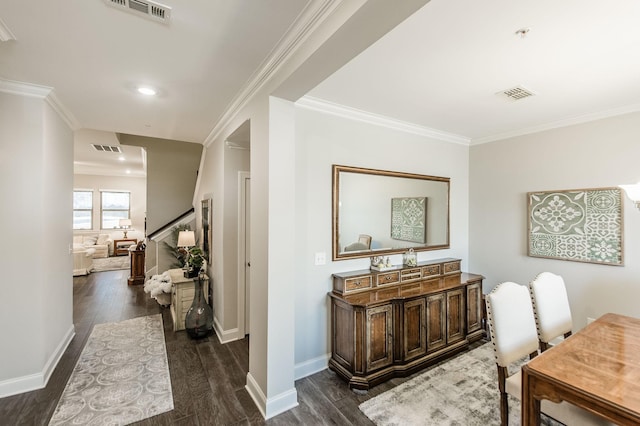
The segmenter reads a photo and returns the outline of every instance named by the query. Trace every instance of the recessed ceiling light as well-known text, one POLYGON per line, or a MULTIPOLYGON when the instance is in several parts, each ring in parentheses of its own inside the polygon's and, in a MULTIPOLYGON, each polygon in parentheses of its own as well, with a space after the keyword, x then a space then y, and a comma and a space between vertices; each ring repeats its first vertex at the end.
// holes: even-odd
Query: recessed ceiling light
POLYGON ((156 94, 156 90, 150 87, 142 86, 141 86, 137 88, 137 91, 143 95, 152 96, 156 94))
POLYGON ((131 174, 131 170, 127 169, 126 172, 126 174, 131 174))
POLYGON ((119 156, 118 159, 120 161, 125 161, 125 157, 123 156, 119 156))

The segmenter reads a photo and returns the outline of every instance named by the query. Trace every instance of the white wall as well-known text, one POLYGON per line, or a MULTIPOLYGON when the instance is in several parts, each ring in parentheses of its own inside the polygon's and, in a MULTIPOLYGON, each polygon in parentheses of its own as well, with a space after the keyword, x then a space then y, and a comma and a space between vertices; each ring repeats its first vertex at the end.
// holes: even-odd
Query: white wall
POLYGON ((470 148, 470 265, 473 270, 486 276, 484 291, 488 291, 500 282, 511 281, 526 284, 542 271, 550 271, 562 275, 565 281, 572 310, 575 328, 583 328, 587 317, 597 317, 607 312, 614 312, 639 317, 640 313, 640 263, 636 262, 640 254, 640 213, 625 196, 624 203, 624 247, 625 267, 613 266, 527 257, 527 192, 553 190, 607 187, 640 182, 640 169, 637 162, 640 157, 640 113, 630 114, 475 146, 470 148))
MULTIPOLYGON (((213 290, 214 326, 221 341, 235 340, 244 337, 244 333, 238 334, 238 287, 239 283, 238 270, 238 225, 239 221, 238 198, 238 171, 249 171, 250 151, 230 148, 220 141, 205 150, 197 192, 193 203, 198 206, 203 199, 212 198, 212 251, 213 263, 207 268, 213 290)), ((196 225, 199 234, 201 230, 201 211, 198 207, 196 211, 196 225)))
MULTIPOLYGON (((462 258, 465 268, 468 261, 468 146, 438 141, 426 137, 297 107, 296 114, 295 237, 295 255, 291 260, 295 266, 295 352, 296 376, 300 377, 325 367, 330 349, 330 307, 327 294, 331 289, 331 273, 369 268, 369 258, 331 262, 332 242, 332 164, 451 177, 451 222, 450 249, 418 252, 418 261, 446 257, 462 258), (314 266, 315 252, 324 252, 327 256, 327 265, 314 266)), ((394 264, 402 264, 402 254, 390 256, 394 264)))
POLYGON ((74 334, 72 319, 72 259, 69 249, 72 239, 71 225, 72 218, 73 138, 71 130, 54 110, 42 97, 30 95, 24 96, 0 92, 0 195, 2 200, 1 231, 5 243, 0 262, 4 277, 0 282, 4 302, 0 311, 2 349, 0 353, 0 397, 44 387, 57 362, 74 334))
POLYGON ((224 281, 234 285, 225 286, 224 303, 223 309, 230 314, 225 316, 223 325, 225 329, 237 329, 238 291, 239 278, 238 273, 238 264, 239 260, 238 251, 239 206, 238 201, 239 190, 238 171, 250 171, 250 151, 244 150, 232 149, 224 145, 224 193, 220 195, 224 197, 223 225, 221 234, 224 242, 224 281))
MULTIPOLYGON (((295 277, 288 270, 283 277, 271 272, 281 270, 280 258, 292 263, 298 258, 293 246, 287 244, 289 237, 281 239, 277 231, 282 224, 277 215, 295 201, 288 198, 286 207, 271 203, 288 191, 293 196, 293 187, 276 187, 281 181, 277 174, 280 166, 285 174, 295 175, 289 154, 280 156, 271 152, 273 142, 274 153, 283 152, 283 148, 290 140, 271 141, 272 137, 287 136, 295 124, 286 112, 288 108, 277 101, 270 105, 272 95, 295 101, 315 85, 424 4, 425 0, 413 0, 404 3, 390 14, 385 2, 341 2, 328 10, 320 6, 315 12, 313 6, 305 11, 313 15, 317 10, 319 19, 309 26, 310 34, 302 30, 295 40, 303 43, 287 53, 287 59, 271 68, 273 73, 250 82, 243 98, 232 104, 227 114, 208 137, 205 146, 214 149, 213 156, 221 156, 220 150, 225 139, 247 120, 251 122, 251 216, 250 220, 251 236, 250 258, 251 262, 251 317, 249 359, 248 392, 267 419, 298 404, 292 375, 281 372, 293 369, 293 359, 290 355, 290 341, 278 349, 277 342, 293 338, 294 323, 286 322, 293 303, 290 294, 279 298, 284 289, 292 288, 293 283, 284 281, 295 277), (363 22, 373 22, 379 23, 374 26, 362 26, 363 22)), ((223 201, 216 200, 214 191, 214 214, 223 208, 223 201)), ((298 210, 285 213, 297 218, 298 210)), ((287 48, 293 39, 282 40, 287 48)), ((206 160, 208 168, 216 162, 206 160)), ((225 289, 234 283, 224 282, 225 289)), ((297 264, 289 264, 288 268, 297 268, 297 264)))
MULTIPOLYGON (((93 190, 93 224, 92 233, 106 233, 111 235, 113 239, 123 239, 123 231, 111 229, 100 229, 100 191, 105 190, 126 191, 130 191, 130 216, 132 220, 132 229, 127 234, 128 238, 144 239, 145 214, 146 210, 146 178, 134 177, 124 177, 80 174, 74 174, 74 189, 89 190, 93 190)), ((85 233, 85 231, 73 231, 77 233, 85 233)))

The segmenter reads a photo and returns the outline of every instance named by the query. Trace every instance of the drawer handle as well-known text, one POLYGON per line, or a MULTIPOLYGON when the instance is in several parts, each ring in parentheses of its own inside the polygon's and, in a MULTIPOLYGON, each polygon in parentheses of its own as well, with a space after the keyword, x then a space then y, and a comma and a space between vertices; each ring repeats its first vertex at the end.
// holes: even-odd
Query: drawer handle
POLYGON ((360 280, 356 280, 355 282, 354 280, 354 284, 357 286, 358 286, 362 283, 361 282, 360 280))
POLYGON ((389 281, 393 278, 390 276, 386 276, 385 279, 387 281, 389 281))

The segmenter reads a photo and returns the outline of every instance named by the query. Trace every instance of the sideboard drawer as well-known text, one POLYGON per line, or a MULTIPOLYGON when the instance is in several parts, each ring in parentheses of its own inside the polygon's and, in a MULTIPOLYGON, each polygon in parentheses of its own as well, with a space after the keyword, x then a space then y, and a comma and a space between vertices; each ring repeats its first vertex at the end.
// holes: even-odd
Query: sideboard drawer
POLYGON ((440 274, 440 265, 438 264, 433 264, 435 265, 430 265, 422 267, 422 277, 424 278, 428 278, 434 276, 439 276, 440 274))
POLYGON ((400 275, 401 282, 408 282, 417 280, 421 279, 422 274, 421 273, 421 269, 419 268, 411 268, 413 269, 402 270, 401 273, 401 277, 400 275))
POLYGON ((400 280, 400 271, 394 271, 392 272, 384 273, 376 275, 376 286, 381 287, 379 286, 384 286, 393 284, 397 284, 400 280))
POLYGON ((454 261, 452 262, 448 262, 443 264, 444 269, 443 274, 457 273, 461 271, 460 262, 461 261, 454 261))
POLYGON ((372 277, 369 275, 363 276, 345 279, 345 292, 351 292, 359 290, 372 288, 372 277))

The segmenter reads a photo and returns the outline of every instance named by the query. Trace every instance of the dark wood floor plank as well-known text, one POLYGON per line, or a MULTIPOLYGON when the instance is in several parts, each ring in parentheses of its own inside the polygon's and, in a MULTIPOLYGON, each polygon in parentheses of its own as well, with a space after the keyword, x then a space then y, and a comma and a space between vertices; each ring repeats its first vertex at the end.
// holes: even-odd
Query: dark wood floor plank
POLYGON ((360 403, 393 387, 407 379, 395 379, 374 388, 367 393, 355 393, 333 372, 325 370, 296 382, 299 406, 265 421, 245 387, 249 363, 249 342, 247 338, 222 345, 215 334, 200 340, 190 339, 185 331, 174 332, 169 308, 162 307, 143 290, 142 286, 127 285, 128 271, 107 271, 73 278, 73 312, 75 335, 44 389, 0 399, 0 425, 47 425, 50 418, 95 324, 120 321, 141 316, 158 314, 162 315, 175 410, 135 423, 140 426, 177 425, 202 426, 216 425, 243 426, 320 425, 324 424, 370 426, 372 422, 357 409, 360 403))
POLYGON ((318 389, 310 378, 306 377, 296 382, 296 387, 298 394, 298 401, 301 407, 308 406, 309 412, 321 419, 323 425, 340 425, 350 423, 347 419, 327 397, 318 389))

